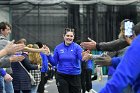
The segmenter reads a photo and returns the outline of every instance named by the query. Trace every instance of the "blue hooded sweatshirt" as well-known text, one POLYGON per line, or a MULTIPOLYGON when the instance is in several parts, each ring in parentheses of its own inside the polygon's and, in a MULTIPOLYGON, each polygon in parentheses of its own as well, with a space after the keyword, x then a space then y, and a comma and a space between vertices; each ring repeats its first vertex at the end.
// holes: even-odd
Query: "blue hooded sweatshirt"
POLYGON ((111 59, 112 65, 115 69, 121 61, 121 60, 123 56, 118 56, 120 57, 114 57, 111 59))
POLYGON ((41 52, 40 54, 42 59, 42 65, 41 72, 47 72, 48 70, 48 61, 51 62, 53 61, 52 56, 48 56, 45 54, 41 52))
POLYGON ((53 64, 57 65, 57 72, 64 74, 73 75, 79 75, 81 72, 81 62, 80 64, 82 57, 82 53, 81 55, 82 51, 82 47, 81 49, 80 45, 77 44, 73 42, 74 43, 72 43, 68 46, 66 46, 64 42, 56 46, 56 49, 55 47, 53 58, 55 63, 53 64))
POLYGON ((94 66, 93 61, 94 60, 88 60, 87 63, 87 68, 92 70, 94 66))

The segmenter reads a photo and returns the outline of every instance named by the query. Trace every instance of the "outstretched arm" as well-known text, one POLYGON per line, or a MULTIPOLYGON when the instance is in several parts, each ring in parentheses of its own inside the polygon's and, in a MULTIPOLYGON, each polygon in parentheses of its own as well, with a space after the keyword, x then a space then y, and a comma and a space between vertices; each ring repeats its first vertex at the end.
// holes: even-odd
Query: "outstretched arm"
POLYGON ((26 45, 20 44, 14 44, 14 41, 13 41, 9 43, 1 50, 0 51, 0 57, 4 56, 8 54, 13 54, 18 51, 22 50, 25 46, 26 45))
POLYGON ((80 44, 83 48, 91 50, 95 50, 108 51, 117 51, 124 48, 129 45, 125 39, 126 38, 119 38, 119 39, 108 42, 103 42, 97 43, 93 40, 91 41, 90 39, 90 42, 83 42, 80 44))

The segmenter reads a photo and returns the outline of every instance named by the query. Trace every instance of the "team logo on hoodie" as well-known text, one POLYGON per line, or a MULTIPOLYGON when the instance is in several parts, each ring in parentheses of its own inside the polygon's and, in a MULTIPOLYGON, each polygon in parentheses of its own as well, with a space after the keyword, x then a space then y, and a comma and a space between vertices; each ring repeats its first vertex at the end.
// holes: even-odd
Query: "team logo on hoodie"
POLYGON ((64 49, 62 49, 61 48, 60 53, 64 53, 64 49))

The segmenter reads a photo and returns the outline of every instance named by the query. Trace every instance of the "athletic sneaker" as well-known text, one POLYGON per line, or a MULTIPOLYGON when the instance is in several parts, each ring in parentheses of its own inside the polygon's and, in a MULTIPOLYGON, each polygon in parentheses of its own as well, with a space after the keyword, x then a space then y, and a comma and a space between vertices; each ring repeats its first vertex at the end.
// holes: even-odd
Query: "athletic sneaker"
POLYGON ((97 93, 95 90, 91 89, 88 93, 97 93))
POLYGON ((46 90, 44 90, 44 93, 48 93, 48 91, 46 90))

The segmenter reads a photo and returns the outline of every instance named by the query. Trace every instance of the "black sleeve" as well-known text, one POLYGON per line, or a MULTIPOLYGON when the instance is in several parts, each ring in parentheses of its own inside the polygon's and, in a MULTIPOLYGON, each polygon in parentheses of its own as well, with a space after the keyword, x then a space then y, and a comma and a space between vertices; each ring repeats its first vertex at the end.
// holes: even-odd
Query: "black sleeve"
POLYGON ((21 54, 26 58, 22 61, 21 62, 26 69, 29 70, 33 70, 38 69, 38 66, 36 65, 31 64, 29 59, 27 55, 28 54, 23 54, 25 53, 21 54))
POLYGON ((96 44, 96 48, 97 50, 106 51, 117 51, 124 48, 129 45, 124 38, 119 38, 119 39, 112 41, 108 42, 104 42, 98 43, 96 44))

